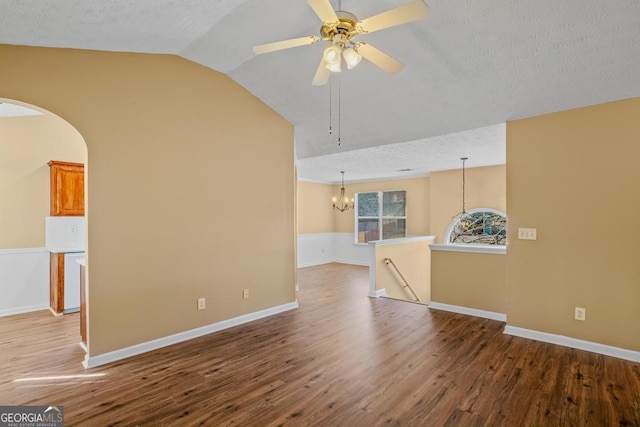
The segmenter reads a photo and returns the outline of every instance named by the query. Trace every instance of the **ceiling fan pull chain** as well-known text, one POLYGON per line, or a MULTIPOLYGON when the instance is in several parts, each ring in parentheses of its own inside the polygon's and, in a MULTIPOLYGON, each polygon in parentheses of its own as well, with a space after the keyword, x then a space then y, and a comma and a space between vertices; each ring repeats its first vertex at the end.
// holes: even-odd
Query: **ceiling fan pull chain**
POLYGON ((329 135, 333 134, 332 133, 332 83, 330 79, 329 84, 329 135))
POLYGON ((339 75, 338 78, 338 146, 341 146, 341 79, 339 75))

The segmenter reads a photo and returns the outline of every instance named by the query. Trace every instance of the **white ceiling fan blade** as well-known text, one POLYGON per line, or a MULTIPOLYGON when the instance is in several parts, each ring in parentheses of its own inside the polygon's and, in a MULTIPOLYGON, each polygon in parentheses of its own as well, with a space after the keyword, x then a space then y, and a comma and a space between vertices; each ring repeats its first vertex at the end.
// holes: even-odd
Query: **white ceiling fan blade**
POLYGON ((335 23, 339 21, 335 11, 332 6, 330 0, 307 0, 309 4, 320 19, 324 23, 335 23))
POLYGON ((324 85, 328 82, 331 72, 330 70, 326 68, 326 61, 322 58, 311 85, 318 86, 324 85))
POLYGON ((254 53, 258 54, 262 54, 276 51, 291 48, 307 45, 313 44, 320 40, 320 38, 316 36, 307 36, 302 38, 291 39, 269 43, 256 46, 253 49, 254 53))
POLYGON ((392 9, 365 19, 360 22, 362 29, 366 32, 372 32, 407 23, 423 19, 428 15, 428 7, 423 0, 415 0, 414 2, 392 9))
POLYGON ((404 68, 404 64, 403 64, 394 58, 367 43, 358 43, 357 52, 361 54, 365 58, 382 69, 390 73, 398 73, 404 68))

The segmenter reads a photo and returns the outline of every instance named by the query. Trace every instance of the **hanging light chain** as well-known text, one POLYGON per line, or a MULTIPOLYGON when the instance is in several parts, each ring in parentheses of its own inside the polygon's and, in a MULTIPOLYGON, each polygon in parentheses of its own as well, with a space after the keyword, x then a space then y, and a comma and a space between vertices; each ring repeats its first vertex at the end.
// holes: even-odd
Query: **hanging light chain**
POLYGON ((465 203, 465 163, 468 158, 466 157, 462 157, 461 159, 463 163, 462 172, 462 214, 466 214, 465 203))
POLYGON ((329 80, 329 128, 329 135, 333 134, 332 133, 332 82, 333 81, 329 80))
POLYGON ((342 145, 341 144, 341 79, 342 78, 338 77, 338 146, 342 145))

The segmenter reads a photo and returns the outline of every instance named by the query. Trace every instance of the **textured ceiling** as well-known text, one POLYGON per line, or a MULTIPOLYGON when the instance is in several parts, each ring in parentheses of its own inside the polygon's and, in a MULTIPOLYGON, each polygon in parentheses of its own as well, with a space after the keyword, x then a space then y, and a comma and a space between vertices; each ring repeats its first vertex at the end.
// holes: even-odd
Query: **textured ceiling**
MULTIPOLYGON (((257 56, 250 50, 254 45, 278 40, 317 34, 321 23, 304 0, 150 0, 133 2, 121 0, 0 0, 0 43, 177 54, 227 74, 295 125, 297 157, 301 160, 328 155, 337 165, 347 158, 354 171, 373 163, 348 151, 429 138, 498 124, 514 119, 640 95, 640 1, 629 0, 613 2, 601 0, 482 0, 429 0, 430 15, 424 20, 360 37, 405 63, 403 72, 391 76, 364 60, 355 69, 332 76, 332 84, 318 88, 310 85, 323 49, 323 43, 257 56), (338 113, 338 81, 341 89, 340 128, 342 145, 337 145, 338 113), (333 100, 333 135, 328 133, 330 88, 333 100)), ((408 2, 410 0, 343 0, 341 6, 361 19, 408 2)), ((312 174, 300 162, 301 178, 314 179, 312 174)), ((368 168, 372 178, 379 169, 368 168)), ((493 164, 504 162, 504 158, 494 158, 493 164)), ((452 150, 453 162, 461 156, 452 150)))
POLYGON ((344 170, 346 182, 427 176, 430 172, 442 170, 458 169, 462 166, 461 157, 468 157, 467 168, 504 164, 506 160, 506 124, 500 124, 477 129, 401 143, 391 144, 301 159, 297 161, 298 175, 306 180, 317 182, 329 182, 338 183, 341 179, 340 171, 344 170))

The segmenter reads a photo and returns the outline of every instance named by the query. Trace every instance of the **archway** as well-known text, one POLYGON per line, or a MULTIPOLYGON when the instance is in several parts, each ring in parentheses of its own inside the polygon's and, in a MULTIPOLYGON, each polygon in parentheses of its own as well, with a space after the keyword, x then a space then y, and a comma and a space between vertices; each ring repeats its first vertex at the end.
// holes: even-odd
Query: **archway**
MULTIPOLYGON (((87 146, 82 136, 72 125, 57 115, 40 107, 11 99, 0 98, 0 237, 0 277, 8 279, 0 281, 0 292, 3 296, 0 306, 0 317, 51 309, 50 279, 50 261, 53 253, 62 254, 74 252, 78 255, 86 250, 87 237, 85 217, 50 217, 50 172, 49 161, 57 161, 87 164, 87 146)), ((77 304, 71 298, 65 312, 79 311, 79 283, 77 289, 69 287, 67 295, 77 294, 77 304)), ((78 278, 80 266, 76 264, 67 265, 67 271, 78 278)), ((85 210, 88 201, 85 196, 85 210)))

